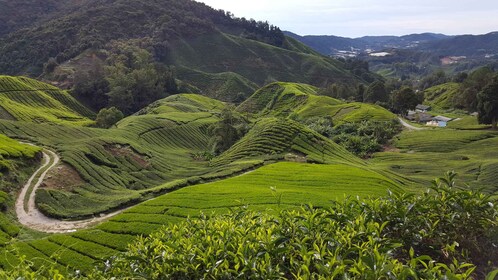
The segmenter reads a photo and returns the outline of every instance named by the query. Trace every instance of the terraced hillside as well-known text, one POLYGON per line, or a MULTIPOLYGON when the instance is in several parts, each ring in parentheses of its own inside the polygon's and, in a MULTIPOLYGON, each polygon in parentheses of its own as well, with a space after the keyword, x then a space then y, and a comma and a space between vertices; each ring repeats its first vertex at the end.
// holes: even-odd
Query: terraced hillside
POLYGON ((0 119, 14 120, 41 123, 51 123, 81 125, 87 125, 93 123, 91 119, 95 114, 83 106, 65 91, 59 89, 48 84, 24 77, 20 77, 0 76, 0 119))
POLYGON ((491 192, 497 192, 498 173, 496 172, 498 165, 498 132, 489 130, 469 130, 435 129, 434 130, 404 131, 393 144, 401 151, 376 153, 370 164, 383 170, 389 170, 414 181, 414 188, 422 183, 426 185, 445 170, 453 170, 459 174, 459 180, 464 183, 475 188, 484 188, 491 192))
POLYGON ((33 169, 30 165, 35 165, 39 159, 39 155, 40 149, 29 145, 22 144, 5 136, 0 134, 0 248, 4 247, 7 243, 18 236, 20 232, 20 228, 13 222, 15 219, 13 212, 14 201, 18 190, 25 179, 30 174, 33 169))
POLYGON ((438 109, 448 109, 453 108, 453 99, 458 93, 460 89, 460 84, 456 83, 447 83, 439 85, 426 89, 424 92, 426 102, 432 106, 438 109))
POLYGON ((94 128, 9 121, 0 121, 0 131, 6 134, 18 137, 50 147, 61 155, 62 163, 50 174, 48 179, 37 193, 36 200, 37 205, 42 212, 53 217, 72 218, 89 216, 134 204, 153 196, 189 185, 221 178, 259 166, 269 160, 283 160, 288 153, 294 154, 306 161, 323 162, 358 160, 334 143, 290 120, 261 120, 236 146, 209 162, 195 158, 193 154, 211 151, 211 137, 208 128, 219 121, 219 115, 225 104, 219 101, 198 95, 183 94, 173 96, 157 102, 118 123, 116 127, 108 130, 94 128), (314 147, 320 142, 319 148, 314 147))
POLYGON ((237 110, 243 113, 249 113, 258 116, 275 116, 286 117, 291 115, 303 118, 314 117, 318 116, 322 117, 329 116, 333 119, 335 125, 345 122, 357 122, 363 120, 370 120, 387 121, 397 118, 394 114, 379 106, 370 104, 353 102, 354 103, 346 103, 336 99, 325 96, 318 95, 318 88, 304 84, 276 82, 268 85, 260 89, 238 107, 237 110))
POLYGON ((40 240, 16 243, 6 249, 2 254, 7 256, 6 260, 0 263, 2 267, 8 268, 17 262, 12 252, 17 249, 31 258, 39 257, 35 262, 35 268, 47 264, 49 257, 56 261, 60 268, 79 269, 85 272, 90 270, 97 264, 101 265, 108 258, 125 249, 127 244, 139 235, 147 235, 167 224, 183 221, 188 217, 197 217, 203 213, 207 215, 226 213, 234 208, 248 206, 252 209, 265 211, 269 208, 273 209, 299 207, 305 201, 313 201, 313 205, 326 207, 332 200, 341 199, 348 195, 358 196, 382 196, 389 190, 396 192, 402 191, 391 180, 367 169, 344 164, 335 164, 319 165, 291 162, 285 162, 265 166, 253 172, 221 181, 184 188, 141 204, 130 209, 93 229, 66 235, 55 235, 40 240))

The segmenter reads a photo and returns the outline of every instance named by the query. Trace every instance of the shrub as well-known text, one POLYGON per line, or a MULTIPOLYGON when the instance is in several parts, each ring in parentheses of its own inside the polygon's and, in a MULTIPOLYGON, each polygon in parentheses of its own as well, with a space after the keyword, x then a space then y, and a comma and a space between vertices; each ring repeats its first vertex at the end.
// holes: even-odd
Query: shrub
POLYGON ((97 127, 104 128, 110 128, 124 117, 123 113, 118 109, 114 107, 110 107, 112 108, 105 108, 101 110, 98 114, 96 119, 96 123, 97 127))
POLYGON ((336 202, 328 209, 318 209, 308 206, 298 210, 285 210, 275 216, 241 210, 227 215, 210 218, 204 216, 165 228, 130 245, 128 252, 108 263, 104 272, 96 273, 104 278, 163 279, 329 279, 333 278, 346 279, 470 279, 478 264, 480 273, 498 259, 496 250, 488 250, 495 245, 498 231, 498 206, 490 197, 476 191, 461 191, 454 188, 453 173, 446 178, 438 179, 430 190, 420 196, 405 194, 391 194, 385 198, 365 200, 351 198, 341 202, 336 202))

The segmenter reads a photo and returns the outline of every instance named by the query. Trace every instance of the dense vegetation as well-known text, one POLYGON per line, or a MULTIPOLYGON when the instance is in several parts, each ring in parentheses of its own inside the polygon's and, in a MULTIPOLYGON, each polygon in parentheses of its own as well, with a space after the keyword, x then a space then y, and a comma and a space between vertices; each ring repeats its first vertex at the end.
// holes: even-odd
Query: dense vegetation
MULTIPOLYGON (((405 278, 424 279, 470 279, 484 276, 497 261, 496 250, 488 250, 497 239, 497 217, 498 207, 495 200, 478 192, 457 190, 452 172, 447 177, 436 180, 433 187, 422 195, 395 194, 375 199, 346 199, 323 208, 306 207, 289 210, 276 210, 276 214, 260 213, 236 208, 229 214, 210 217, 205 215, 163 228, 146 238, 140 238, 129 247, 124 254, 110 260, 90 274, 85 273, 89 279, 129 278, 138 279, 188 279, 195 278, 218 279, 271 279, 294 278, 323 279, 337 278, 362 279, 401 279, 405 278)), ((10 277, 29 276, 29 262, 20 264, 17 269, 3 274, 10 277)), ((44 270, 46 274, 59 274, 53 270, 44 270)))
MULTIPOLYGON (((77 88, 85 92, 98 92, 98 98, 83 100, 97 111, 106 105, 104 93, 116 92, 103 81, 111 79, 102 76, 103 71, 95 71, 96 66, 111 57, 123 54, 118 49, 127 49, 126 45, 137 46, 150 53, 155 72, 149 67, 134 68, 125 65, 129 70, 119 68, 118 75, 132 80, 131 84, 144 81, 139 78, 146 74, 150 75, 153 86, 150 94, 155 95, 161 86, 154 82, 165 74, 169 75, 168 84, 176 77, 188 88, 220 100, 241 102, 240 96, 247 97, 259 86, 278 80, 310 83, 319 86, 336 82, 353 86, 364 79, 369 81, 379 78, 365 69, 349 69, 345 63, 320 55, 295 40, 285 37, 279 28, 266 22, 237 18, 228 12, 213 9, 201 3, 193 1, 164 0, 100 1, 95 0, 50 2, 44 3, 24 1, 15 1, 20 8, 19 13, 28 13, 24 6, 36 6, 32 10, 42 10, 46 14, 20 24, 26 28, 12 28, 0 40, 0 73, 43 75, 46 79, 58 81, 62 85, 69 86, 87 76, 93 82, 80 84, 77 88)), ((163 98, 174 91, 169 89, 160 93, 163 98)), ((145 102, 131 102, 136 108, 143 106, 145 102)), ((137 90, 136 86, 128 84, 125 89, 137 90)), ((10 3, 8 7, 14 10, 17 5, 10 3)))

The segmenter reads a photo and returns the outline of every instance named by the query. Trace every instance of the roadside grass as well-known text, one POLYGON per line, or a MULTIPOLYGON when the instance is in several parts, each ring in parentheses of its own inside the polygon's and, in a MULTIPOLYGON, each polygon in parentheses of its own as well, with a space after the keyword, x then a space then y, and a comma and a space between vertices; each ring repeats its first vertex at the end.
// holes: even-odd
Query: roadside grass
POLYGON ((19 186, 32 168, 31 165, 37 162, 36 157, 41 152, 40 148, 24 144, 0 134, 0 248, 5 246, 20 235, 21 229, 13 220, 15 199, 19 186))
POLYGON ((491 128, 491 125, 479 124, 476 116, 464 115, 466 116, 461 116, 454 120, 448 123, 448 128, 464 130, 478 130, 487 129, 491 128))

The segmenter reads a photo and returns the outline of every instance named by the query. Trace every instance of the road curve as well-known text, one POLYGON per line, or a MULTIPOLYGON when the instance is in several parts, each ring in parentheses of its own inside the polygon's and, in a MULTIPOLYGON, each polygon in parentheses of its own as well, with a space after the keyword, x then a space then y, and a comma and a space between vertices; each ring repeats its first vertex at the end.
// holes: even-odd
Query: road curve
POLYGON ((55 153, 48 150, 44 150, 42 164, 32 175, 24 186, 15 204, 16 212, 19 222, 26 227, 39 231, 50 233, 61 233, 74 232, 77 230, 87 228, 103 221, 124 211, 124 209, 119 211, 93 218, 76 221, 63 221, 47 217, 36 208, 35 201, 36 190, 37 190, 45 178, 48 172, 58 164, 60 160, 59 156, 55 153), (30 188, 30 186, 33 186, 27 204, 27 211, 25 208, 24 202, 30 188), (36 176, 41 173, 37 180, 36 176))
POLYGON ((408 123, 404 120, 402 118, 398 118, 400 122, 402 125, 410 130, 425 130, 425 128, 417 127, 414 126, 408 123))

